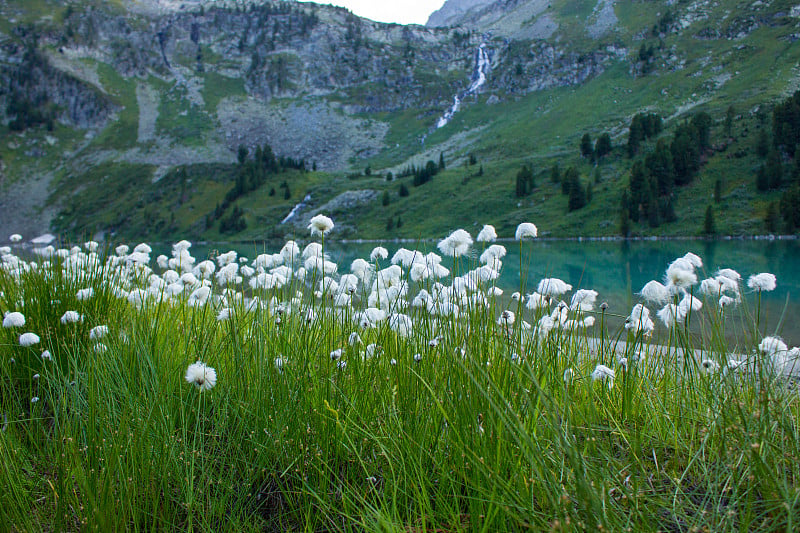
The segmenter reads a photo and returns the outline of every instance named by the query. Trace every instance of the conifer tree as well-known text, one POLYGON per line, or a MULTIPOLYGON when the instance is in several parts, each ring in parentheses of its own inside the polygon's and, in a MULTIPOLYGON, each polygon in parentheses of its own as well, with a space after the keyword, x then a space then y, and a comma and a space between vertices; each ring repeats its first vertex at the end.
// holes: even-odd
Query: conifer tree
POLYGON ((707 235, 711 235, 716 232, 715 227, 713 211, 712 206, 708 205, 705 213, 704 224, 704 233, 707 235))
POLYGON ((580 149, 582 157, 588 157, 592 156, 593 152, 593 148, 591 138, 589 134, 585 133, 581 139, 580 145, 580 149))

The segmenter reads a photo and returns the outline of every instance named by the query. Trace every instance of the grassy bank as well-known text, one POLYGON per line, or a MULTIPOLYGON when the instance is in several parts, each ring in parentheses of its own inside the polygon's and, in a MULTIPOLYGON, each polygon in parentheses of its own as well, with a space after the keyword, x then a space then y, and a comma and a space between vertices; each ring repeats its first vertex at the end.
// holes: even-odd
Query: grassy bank
MULTIPOLYGON (((454 234, 440 247, 445 256, 376 257, 349 266, 325 262, 323 245, 296 250, 290 246, 249 260, 219 253, 210 263, 192 257, 186 242, 175 245, 173 256, 151 260, 147 246, 97 255, 93 247, 46 251, 31 261, 4 254, 0 285, 4 326, 0 348, 0 483, 0 520, 14 530, 380 531, 631 530, 794 530, 800 520, 797 388, 783 376, 796 351, 759 332, 759 291, 769 290, 769 276, 737 281, 732 272, 718 272, 701 285, 702 267, 692 255, 672 263, 659 318, 634 309, 626 329, 608 331, 606 312, 592 294, 550 281, 520 290, 527 299, 501 306, 491 280, 502 266, 502 250, 493 247, 480 266, 460 255, 470 241, 454 234), (707 351, 703 361, 648 355, 653 344, 707 351), (731 359, 725 331, 736 327, 745 359, 731 359), (744 306, 748 321, 726 321, 725 306, 744 306), (599 353, 589 354, 588 337, 603 339, 599 353), (702 335, 688 335, 688 323, 703 322, 702 335), (627 341, 624 354, 614 350, 617 340, 627 341)), ((664 295, 645 292, 647 306, 664 295)))

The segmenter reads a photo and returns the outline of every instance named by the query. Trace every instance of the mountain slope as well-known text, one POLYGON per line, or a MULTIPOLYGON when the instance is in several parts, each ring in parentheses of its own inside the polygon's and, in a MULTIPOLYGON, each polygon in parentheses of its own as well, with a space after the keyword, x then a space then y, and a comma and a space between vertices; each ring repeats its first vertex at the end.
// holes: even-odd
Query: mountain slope
MULTIPOLYGON (((5 127, 0 133, 0 206, 22 206, 0 222, 0 231, 90 233, 228 238, 252 238, 293 233, 313 213, 325 207, 339 213, 342 233, 360 237, 425 236, 463 225, 491 222, 507 229, 523 219, 546 220, 546 232, 554 235, 617 234, 619 201, 633 162, 623 150, 632 116, 644 110, 664 117, 664 139, 696 111, 710 113, 715 151, 706 152, 697 180, 676 192, 677 221, 656 227, 634 226, 633 233, 696 234, 699 223, 683 211, 704 208, 720 174, 726 177, 716 225, 722 233, 760 233, 767 204, 782 192, 756 193, 753 178, 763 160, 753 150, 759 131, 769 131, 769 107, 799 87, 798 10, 791 2, 699 2, 448 1, 428 25, 459 25, 448 28, 388 25, 360 19, 342 9, 289 2, 234 3, 145 1, 61 3, 49 0, 17 1, 0 6, 0 101, 5 127), (601 161, 592 201, 583 209, 569 213, 559 184, 550 184, 547 174, 552 165, 575 166, 586 185, 597 170, 578 150, 582 135, 587 132, 593 141, 607 131, 616 149, 601 161), (223 201, 246 165, 236 162, 240 144, 250 159, 267 143, 274 153, 318 172, 266 173, 229 203, 223 201), (448 167, 423 186, 413 187, 403 170, 438 161, 441 153, 448 167), (524 164, 538 177, 533 194, 515 196, 515 177, 524 164), (219 224, 239 208, 245 228, 222 235, 219 224), (489 61, 485 83, 477 81, 481 44, 489 61), (458 95, 457 111, 443 128, 435 127, 458 95), (729 107, 734 109, 734 132, 723 131, 723 120, 729 107), (109 202, 107 183, 115 182, 117 201, 109 202), (279 224, 307 196, 295 219, 279 224), (146 226, 157 211, 164 224, 146 226), (23 183, 35 194, 18 194, 23 183), (20 71, 32 73, 20 82, 20 71)), ((645 144, 642 157, 655 148, 656 137, 645 144)))

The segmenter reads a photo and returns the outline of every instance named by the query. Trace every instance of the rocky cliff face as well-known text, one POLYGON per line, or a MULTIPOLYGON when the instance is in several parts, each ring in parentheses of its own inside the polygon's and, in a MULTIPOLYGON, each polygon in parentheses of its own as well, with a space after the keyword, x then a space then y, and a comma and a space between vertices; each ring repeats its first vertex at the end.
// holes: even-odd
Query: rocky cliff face
POLYGON ((481 11, 495 3, 495 0, 447 0, 440 9, 432 13, 429 18, 426 25, 429 27, 448 27, 461 25, 471 17, 476 15, 481 11))
POLYGON ((106 125, 111 114, 118 109, 103 93, 88 86, 67 72, 54 68, 48 58, 39 49, 34 37, 21 34, 20 42, 6 41, 0 47, 0 103, 12 130, 21 130, 30 125, 43 123, 51 130, 55 121, 68 126, 84 129, 100 129, 106 125))
MULTIPOLYGON (((77 128, 104 125, 117 100, 123 109, 134 104, 106 96, 117 91, 97 75, 99 65, 110 68, 123 80, 137 80, 137 103, 141 117, 138 140, 157 141, 160 111, 165 104, 163 91, 154 86, 166 83, 189 107, 184 113, 199 112, 207 118, 209 152, 216 152, 215 145, 225 146, 232 155, 240 143, 252 147, 269 142, 283 155, 303 159, 314 155, 321 168, 339 169, 347 167, 351 158, 372 155, 381 147, 386 128, 353 116, 363 114, 445 108, 452 95, 468 83, 480 37, 466 32, 376 23, 355 16, 344 9, 289 2, 265 2, 248 4, 196 2, 182 3, 148 1, 127 3, 132 11, 121 11, 110 6, 68 9, 61 24, 42 24, 37 29, 41 69, 29 70, 28 88, 38 92, 77 128), (219 94, 213 103, 206 100, 221 80, 244 91, 219 94), (296 101, 289 112, 284 104, 292 100, 296 101), (336 134, 321 140, 321 131, 336 134)), ((24 51, 7 53, 6 78, 13 78, 14 63, 20 61, 24 51)), ((163 158, 139 160, 163 165, 163 158)), ((172 142, 162 136, 162 145, 172 142)))
MULTIPOLYGON (((141 172, 140 178, 157 183, 179 165, 235 163, 239 147, 271 146, 276 154, 303 160, 321 170, 348 172, 364 170, 369 158, 380 154, 384 172, 396 171, 445 151, 465 153, 464 139, 480 144, 477 132, 491 127, 490 112, 472 107, 524 99, 529 93, 565 86, 579 86, 610 70, 613 76, 656 77, 686 70, 685 77, 669 82, 674 88, 657 93, 657 101, 671 113, 689 109, 731 80, 736 70, 725 65, 746 60, 747 50, 763 47, 763 42, 748 43, 751 36, 796 24, 800 10, 784 2, 726 5, 712 0, 641 2, 635 8, 608 0, 448 0, 424 27, 383 24, 358 18, 344 9, 290 1, 182 0, 129 0, 101 1, 14 0, 0 4, 0 123, 0 156, 9 154, 3 166, 6 185, 36 175, 38 191, 48 191, 48 176, 55 175, 61 191, 82 190, 76 177, 97 166, 129 165, 141 172), (696 58, 697 42, 710 47, 704 58, 696 58), (451 121, 459 112, 471 118, 451 121)), ((778 37, 793 43, 800 31, 778 37)), ((629 117, 613 119, 620 132, 629 117)), ((627 84, 613 82, 614 91, 627 84)))

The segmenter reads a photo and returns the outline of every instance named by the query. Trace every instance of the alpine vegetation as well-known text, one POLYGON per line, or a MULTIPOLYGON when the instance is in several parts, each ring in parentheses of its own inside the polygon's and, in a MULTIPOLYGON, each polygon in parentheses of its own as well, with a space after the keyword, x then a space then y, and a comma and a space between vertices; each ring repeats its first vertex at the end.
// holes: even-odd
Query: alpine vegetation
MULTIPOLYGON (((24 257, 5 252, 0 262, 0 311, 4 316, 0 349, 0 522, 13 531, 77 529, 122 530, 350 531, 687 530, 796 530, 800 521, 797 486, 800 475, 797 374, 800 352, 761 324, 760 296, 780 283, 768 272, 746 278, 729 268, 706 274, 701 258, 689 253, 666 265, 663 279, 649 281, 626 305, 603 301, 601 292, 550 276, 505 295, 497 283, 507 254, 493 226, 484 226, 476 237, 460 228, 436 244, 390 252, 382 246, 346 265, 334 262, 324 245, 337 234, 332 219, 317 214, 308 225, 308 242, 291 241, 249 259, 232 251, 194 258, 191 243, 182 240, 160 256, 147 244, 115 246, 107 256, 93 240, 73 249, 48 247, 24 257)), ((512 237, 525 249, 539 233, 535 225, 524 222, 512 237)))

